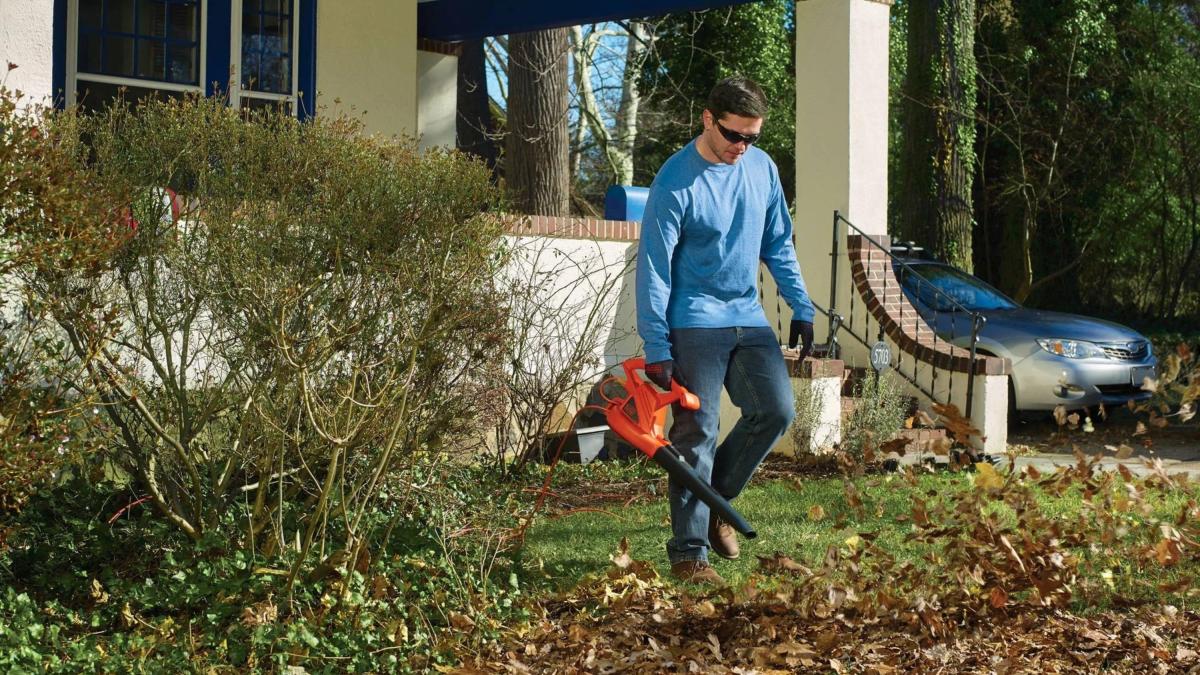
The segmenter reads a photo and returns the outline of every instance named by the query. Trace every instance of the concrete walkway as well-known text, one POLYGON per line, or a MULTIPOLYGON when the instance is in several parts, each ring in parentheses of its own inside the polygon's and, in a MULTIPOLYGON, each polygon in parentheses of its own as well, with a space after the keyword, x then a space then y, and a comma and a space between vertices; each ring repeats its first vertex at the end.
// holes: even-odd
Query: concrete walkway
MULTIPOLYGON (((1121 460, 1111 455, 1102 457, 1097 466, 1103 470, 1115 471, 1122 464, 1136 476, 1147 476, 1158 472, 1159 468, 1168 475, 1177 475, 1188 474, 1188 479, 1200 479, 1200 453, 1193 453, 1190 459, 1182 459, 1159 456, 1137 455, 1121 460)), ((1027 466, 1032 466, 1038 471, 1044 473, 1053 473, 1058 467, 1075 465, 1078 460, 1071 454, 1043 452, 1016 456, 1015 467, 1021 471, 1027 466)), ((1008 456, 1000 456, 999 465, 1008 468, 1010 464, 1008 456)))
MULTIPOLYGON (((1060 466, 1075 464, 1074 448, 1088 456, 1101 455, 1100 467, 1114 471, 1119 464, 1123 464, 1136 475, 1146 475, 1155 472, 1156 465, 1169 475, 1187 473, 1200 480, 1200 424, 1170 425, 1164 428, 1138 427, 1139 419, 1124 409, 1119 409, 1110 414, 1109 420, 1096 421, 1093 432, 1060 428, 1050 419, 1009 425, 1009 446, 1019 451, 1015 462, 1018 468, 1031 465, 1040 471, 1053 471, 1060 466), (1117 459, 1117 453, 1128 455, 1125 459, 1117 459)), ((1006 466, 1009 458, 1000 457, 1006 466)))

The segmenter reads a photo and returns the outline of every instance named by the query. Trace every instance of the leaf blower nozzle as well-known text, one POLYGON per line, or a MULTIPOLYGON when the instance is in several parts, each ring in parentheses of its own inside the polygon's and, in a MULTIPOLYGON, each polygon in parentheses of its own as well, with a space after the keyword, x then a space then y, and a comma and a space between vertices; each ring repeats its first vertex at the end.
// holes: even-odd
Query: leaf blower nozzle
POLYGON ((646 361, 640 357, 626 360, 623 364, 626 379, 619 394, 611 396, 604 393, 606 387, 602 386, 601 391, 606 401, 605 412, 609 427, 622 438, 660 465, 672 479, 689 490, 724 521, 748 538, 755 538, 756 532, 728 501, 699 476, 679 452, 663 436, 667 406, 676 403, 686 409, 695 410, 700 408, 700 399, 677 382, 672 382, 671 391, 663 392, 640 376, 639 371, 644 371, 646 361))

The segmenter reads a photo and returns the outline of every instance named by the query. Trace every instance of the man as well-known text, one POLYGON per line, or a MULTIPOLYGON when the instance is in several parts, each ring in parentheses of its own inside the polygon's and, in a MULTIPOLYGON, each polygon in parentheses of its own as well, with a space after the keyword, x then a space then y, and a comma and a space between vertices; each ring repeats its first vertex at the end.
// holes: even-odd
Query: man
MULTIPOLYGON (((756 83, 744 77, 730 77, 716 84, 703 111, 703 132, 665 162, 652 183, 643 217, 636 286, 638 330, 644 342, 647 378, 667 390, 673 378, 701 398, 700 410, 690 411, 675 407, 670 440, 717 492, 729 499, 737 497, 774 443, 783 435, 795 415, 792 390, 782 352, 758 299, 757 276, 760 260, 766 264, 793 313, 789 346, 803 338, 802 359, 811 348, 814 310, 803 282, 792 242, 792 226, 776 166, 755 144, 768 113, 764 95, 756 83), (720 397, 723 386, 743 415, 718 448, 720 397)), ((672 482, 670 489, 672 536, 666 545, 673 576, 690 582, 719 584, 724 582, 708 563, 708 549, 729 560, 740 555, 734 528, 709 515, 709 508, 689 491, 672 482)))

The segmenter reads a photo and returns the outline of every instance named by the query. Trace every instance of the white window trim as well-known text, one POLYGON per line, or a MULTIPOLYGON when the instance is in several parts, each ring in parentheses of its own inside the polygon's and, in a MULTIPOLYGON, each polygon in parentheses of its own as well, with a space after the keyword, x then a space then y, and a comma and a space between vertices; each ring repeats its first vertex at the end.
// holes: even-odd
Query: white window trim
POLYGON ((204 93, 207 80, 206 66, 207 46, 207 0, 198 0, 200 9, 199 64, 199 85, 187 85, 162 81, 104 75, 78 71, 78 22, 79 0, 68 0, 66 60, 65 103, 67 107, 75 105, 77 85, 78 81, 86 81, 149 89, 157 89, 169 91, 204 93))
POLYGON ((283 94, 243 90, 241 86, 241 67, 243 0, 232 0, 232 10, 230 52, 230 74, 229 91, 230 105, 236 110, 241 108, 242 98, 290 103, 291 116, 299 115, 298 97, 297 99, 299 65, 298 60, 301 18, 300 0, 288 0, 292 5, 291 17, 292 25, 292 39, 290 55, 291 63, 291 94, 283 94))

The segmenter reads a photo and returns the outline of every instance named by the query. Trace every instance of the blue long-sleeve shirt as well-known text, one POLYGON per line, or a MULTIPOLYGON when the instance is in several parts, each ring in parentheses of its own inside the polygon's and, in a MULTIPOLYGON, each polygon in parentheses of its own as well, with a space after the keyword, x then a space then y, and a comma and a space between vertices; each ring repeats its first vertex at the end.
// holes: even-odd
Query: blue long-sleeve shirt
POLYGON ((792 241, 793 225, 784 200, 777 168, 766 153, 752 145, 736 164, 710 163, 700 155, 693 141, 670 157, 661 168, 651 185, 643 217, 636 280, 637 323, 648 363, 672 358, 669 331, 674 328, 708 328, 770 326, 758 298, 757 277, 759 260, 766 264, 795 319, 811 321, 815 313, 800 271, 792 241))

